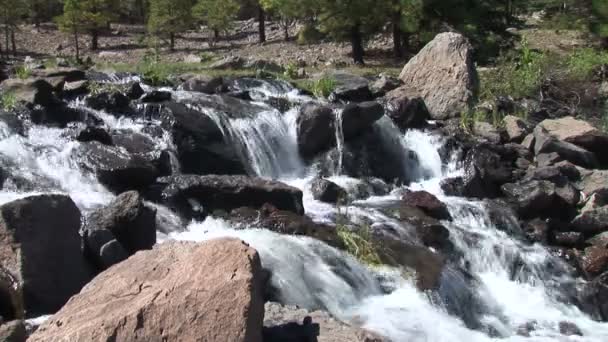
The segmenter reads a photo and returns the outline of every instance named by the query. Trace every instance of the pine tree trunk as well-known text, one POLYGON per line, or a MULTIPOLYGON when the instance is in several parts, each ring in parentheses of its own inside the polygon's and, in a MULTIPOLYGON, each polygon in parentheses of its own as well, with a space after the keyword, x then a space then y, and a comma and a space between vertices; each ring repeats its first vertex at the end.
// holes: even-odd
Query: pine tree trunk
POLYGON ((262 43, 266 42, 265 25, 265 13, 264 9, 260 6, 258 8, 258 19, 259 23, 258 27, 259 31, 259 42, 262 43))
POLYGON ((289 26, 288 22, 285 22, 283 26, 284 30, 284 40, 287 41, 289 40, 289 26))
POLYGON ((80 57, 79 42, 78 30, 75 27, 74 32, 75 47, 76 53, 76 61, 80 61, 80 57))
POLYGON ((355 64, 364 65, 364 53, 362 37, 360 29, 360 24, 355 24, 351 29, 351 39, 352 51, 353 59, 355 64))
POLYGON ((173 51, 175 50, 175 35, 172 31, 172 33, 170 33, 170 50, 173 51))
POLYGON ((14 28, 12 29, 11 30, 11 42, 12 52, 15 57, 17 55, 17 51, 15 37, 15 32, 14 28))
POLYGON ((392 30, 393 28, 393 46, 394 54, 396 58, 403 58, 403 33, 400 25, 401 19, 401 15, 400 11, 396 11, 393 15, 392 30))
POLYGON ((10 54, 9 50, 10 42, 10 36, 9 29, 8 25, 5 25, 5 37, 6 55, 8 58, 10 54))
POLYGON ((91 50, 94 51, 98 50, 98 40, 99 34, 98 30, 95 29, 91 31, 91 50))
POLYGON ((214 40, 216 43, 219 39, 219 30, 217 29, 213 29, 214 36, 214 40))

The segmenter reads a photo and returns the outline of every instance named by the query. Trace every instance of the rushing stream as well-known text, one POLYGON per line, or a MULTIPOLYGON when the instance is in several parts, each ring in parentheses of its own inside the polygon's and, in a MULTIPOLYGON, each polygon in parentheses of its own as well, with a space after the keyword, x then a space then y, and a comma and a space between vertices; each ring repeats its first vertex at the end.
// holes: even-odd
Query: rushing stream
MULTIPOLYGON (((179 221, 166 209, 159 207, 159 222, 162 226, 161 240, 171 239, 200 241, 226 236, 240 237, 259 251, 263 265, 272 271, 271 285, 277 289, 282 302, 314 309, 324 309, 340 319, 361 325, 397 341, 482 341, 495 340, 556 341, 608 341, 608 324, 597 323, 581 312, 570 300, 577 283, 561 260, 551 255, 543 246, 526 244, 508 230, 516 231, 517 217, 504 217, 506 228, 498 229, 492 222, 485 203, 444 196, 439 185, 442 179, 461 174, 460 166, 452 160, 442 160, 438 151, 442 145, 442 139, 427 132, 412 130, 403 135, 386 116, 376 123, 374 129, 380 130, 385 145, 402 157, 391 163, 400 163, 414 181, 408 188, 428 190, 447 203, 453 222, 443 222, 449 230, 451 241, 461 256, 457 266, 465 269, 474 280, 474 286, 462 278, 462 274, 448 267, 444 273, 438 293, 424 293, 417 290, 413 281, 398 270, 387 268, 369 268, 348 255, 311 238, 280 235, 260 227, 237 230, 224 220, 210 217, 203 222, 193 222, 186 227, 177 227, 179 221), (559 322, 571 322, 579 327, 584 336, 565 336, 560 333, 559 322), (532 326, 527 337, 517 334, 522 326, 532 326), (462 293, 463 289, 473 287, 473 298, 462 293), (413 152, 416 163, 410 161, 413 152)), ((303 190, 306 214, 317 222, 333 223, 338 212, 336 206, 314 201, 309 185, 318 173, 318 165, 309 165, 299 157, 296 133, 296 122, 299 104, 312 99, 302 95, 283 82, 262 82, 253 88, 253 103, 266 109, 253 116, 232 117, 209 108, 197 108, 220 124, 226 138, 238 147, 239 156, 245 161, 251 175, 280 180, 303 190), (282 113, 263 102, 269 96, 288 100, 294 107, 282 113)), ((8 182, 0 194, 1 203, 41 192, 60 192, 69 194, 84 212, 105 204, 114 197, 88 171, 81 169, 73 152, 79 143, 70 139, 68 130, 38 126, 28 127, 26 137, 16 134, 0 122, 0 157, 14 167, 19 176, 18 183, 29 185, 18 190, 8 182)), ((341 210, 346 211, 352 220, 364 219, 374 224, 394 227, 403 239, 410 239, 412 232, 405 231, 395 220, 374 209, 398 199, 403 189, 393 188, 389 194, 355 201, 341 210)), ((172 147, 169 135, 150 135, 144 127, 155 122, 115 117, 104 112, 96 112, 110 129, 133 131, 151 137, 158 151, 172 147)), ((329 179, 353 193, 361 186, 362 181, 343 175, 344 139, 341 126, 336 129, 338 156, 329 179)), ((193 95, 183 91, 176 91, 173 96, 181 100, 193 95)), ((75 101, 72 106, 83 106, 75 101)))

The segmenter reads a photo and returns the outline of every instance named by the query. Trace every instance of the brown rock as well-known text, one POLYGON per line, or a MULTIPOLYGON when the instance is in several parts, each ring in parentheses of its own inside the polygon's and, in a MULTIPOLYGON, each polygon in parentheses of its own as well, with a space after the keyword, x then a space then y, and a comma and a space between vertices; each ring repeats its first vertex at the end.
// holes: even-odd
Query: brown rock
POLYGON ((608 249, 597 246, 591 246, 586 249, 581 261, 581 265, 586 274, 590 277, 596 276, 608 270, 608 249))
POLYGON ((437 197, 425 191, 416 191, 414 192, 410 192, 404 195, 402 199, 404 204, 416 207, 420 209, 430 216, 436 219, 443 220, 451 220, 451 216, 448 209, 446 205, 440 201, 437 197))
POLYGON ((203 244, 189 243, 169 243, 161 245, 151 251, 141 252, 100 274, 55 315, 41 326, 31 337, 30 341, 211 341, 261 342, 264 310, 263 303, 263 278, 260 260, 256 251, 239 240, 231 239, 218 239, 203 244))
POLYGON ((511 115, 507 115, 509 116, 504 117, 503 122, 504 122, 506 131, 510 141, 515 142, 522 142, 529 130, 528 126, 525 121, 518 117, 511 115))
POLYGON ((408 92, 423 98, 433 119, 445 119, 453 117, 470 108, 479 86, 478 78, 473 59, 473 47, 464 36, 457 33, 447 32, 439 34, 429 43, 413 58, 406 64, 400 75, 405 87, 412 91, 408 92))

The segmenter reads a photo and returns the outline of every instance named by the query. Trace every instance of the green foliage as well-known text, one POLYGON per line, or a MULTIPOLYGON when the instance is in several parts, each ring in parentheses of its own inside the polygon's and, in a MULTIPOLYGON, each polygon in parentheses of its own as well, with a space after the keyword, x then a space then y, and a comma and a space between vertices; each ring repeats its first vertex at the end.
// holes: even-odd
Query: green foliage
POLYGON ((324 34, 318 30, 316 26, 310 23, 306 23, 300 30, 297 35, 297 43, 301 45, 311 44, 316 43, 320 41, 324 38, 324 34))
POLYGON ((298 66, 294 63, 288 63, 285 68, 285 70, 283 74, 284 77, 288 79, 296 79, 298 76, 298 66))
POLYGON ((0 96, 0 103, 5 111, 11 111, 17 108, 18 102, 18 101, 16 97, 13 93, 8 92, 4 93, 0 96))
POLYGON ((25 65, 20 65, 16 67, 15 68, 15 73, 16 77, 23 80, 28 78, 31 77, 32 73, 31 69, 29 68, 25 65))
POLYGON ((593 31, 601 37, 604 38, 608 37, 608 1, 604 0, 591 0, 591 4, 592 12, 595 18, 592 24, 593 31))
POLYGON ((200 21, 205 23, 210 29, 220 32, 225 31, 230 28, 231 24, 235 18, 240 8, 239 3, 235 0, 199 0, 193 9, 194 17, 200 21))
POLYGON ((151 33, 161 37, 173 37, 175 34, 180 33, 190 28, 192 23, 192 0, 150 0, 150 12, 148 22, 148 29, 151 33))
POLYGON ((598 50, 591 48, 584 48, 582 49, 578 49, 566 58, 566 64, 568 68, 569 77, 578 80, 583 80, 591 77, 594 71, 596 71, 598 67, 608 63, 608 52, 598 50))
POLYGON ((370 265, 381 265, 382 262, 378 252, 378 248, 373 240, 372 235, 368 226, 363 226, 351 229, 339 223, 336 228, 338 237, 340 241, 344 246, 346 251, 364 263, 370 265))
POLYGON ((317 97, 323 97, 327 98, 334 91, 336 87, 336 81, 330 77, 325 76, 315 81, 312 81, 309 86, 309 90, 317 97))

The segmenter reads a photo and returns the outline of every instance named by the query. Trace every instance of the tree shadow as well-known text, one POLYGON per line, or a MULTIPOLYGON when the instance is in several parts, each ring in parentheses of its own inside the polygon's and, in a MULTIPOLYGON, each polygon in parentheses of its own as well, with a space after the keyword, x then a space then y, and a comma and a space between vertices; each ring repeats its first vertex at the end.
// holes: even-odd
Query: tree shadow
POLYGON ((271 327, 264 327, 263 334, 263 338, 264 342, 318 342, 318 338, 320 334, 320 325, 317 323, 312 323, 312 317, 308 316, 304 318, 302 325, 295 322, 288 323, 271 327))

